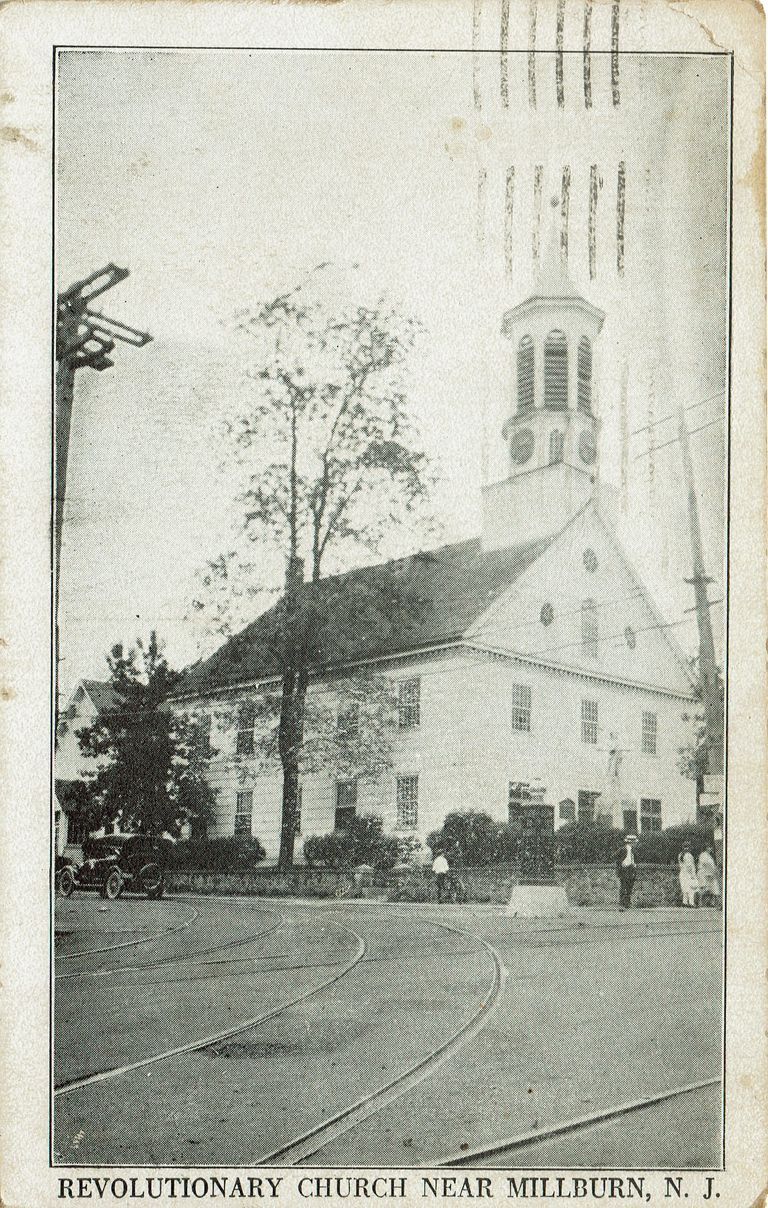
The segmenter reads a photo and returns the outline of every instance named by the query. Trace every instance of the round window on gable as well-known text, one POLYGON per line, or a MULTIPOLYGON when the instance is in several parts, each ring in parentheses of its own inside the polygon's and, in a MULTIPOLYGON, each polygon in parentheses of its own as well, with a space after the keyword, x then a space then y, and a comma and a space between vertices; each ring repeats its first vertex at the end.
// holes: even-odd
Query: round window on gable
POLYGON ((554 611, 551 603, 545 603, 542 607, 540 613, 540 621, 545 627, 550 625, 554 619, 554 611))
POLYGON ((634 649, 636 645, 636 636, 634 631, 630 625, 625 628, 624 634, 626 643, 629 649, 634 649))
POLYGON ((591 573, 596 572, 598 565, 597 557, 593 549, 589 548, 584 551, 583 556, 583 562, 586 570, 591 573))

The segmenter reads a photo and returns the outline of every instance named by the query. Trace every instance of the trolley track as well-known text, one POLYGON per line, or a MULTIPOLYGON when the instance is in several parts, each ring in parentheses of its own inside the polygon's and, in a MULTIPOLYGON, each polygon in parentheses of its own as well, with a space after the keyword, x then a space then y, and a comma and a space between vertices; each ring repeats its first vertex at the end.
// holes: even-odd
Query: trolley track
POLYGON ((506 981, 506 970, 496 949, 481 937, 473 933, 464 932, 453 926, 427 919, 434 926, 476 940, 491 958, 493 972, 492 981, 478 1009, 450 1037, 385 1085, 370 1093, 259 1159, 257 1165, 294 1165, 312 1156, 330 1142, 334 1141, 414 1088, 428 1077, 441 1065, 452 1058, 462 1046, 477 1035, 491 1018, 492 1013, 502 998, 506 981))
MULTIPOLYGON (((240 938, 204 948, 186 952, 180 955, 163 957, 153 961, 141 962, 131 966, 119 966, 93 970, 81 970, 63 974, 56 974, 56 981, 72 980, 87 977, 100 978, 115 974, 127 972, 135 972, 194 961, 198 956, 206 956, 236 948, 241 948, 276 931, 284 922, 283 916, 276 911, 263 907, 258 907, 262 912, 273 915, 277 921, 267 928, 240 938)), ((161 934, 160 938, 171 933, 170 930, 161 934)))
POLYGON ((311 998, 349 974, 362 959, 367 951, 366 941, 351 928, 337 922, 338 927, 350 934, 356 943, 356 951, 353 957, 330 977, 318 985, 304 991, 279 1005, 230 1027, 153 1055, 110 1069, 98 1071, 60 1084, 54 1088, 54 1097, 58 1098, 72 1092, 184 1054, 201 1051, 275 1018, 292 1007, 311 998))
MULTIPOLYGON (((503 997, 507 974, 499 950, 477 933, 421 916, 418 921, 454 934, 484 949, 490 958, 493 972, 490 984, 478 1009, 451 1035, 389 1082, 336 1112, 258 1159, 257 1165, 293 1165, 306 1160, 416 1087, 478 1035, 503 997)), ((363 963, 398 962, 408 958, 401 952, 395 955, 371 955, 366 940, 350 927, 335 920, 334 925, 351 935, 357 945, 353 957, 339 968, 336 962, 303 962, 283 967, 244 969, 241 975, 334 967, 335 972, 325 980, 269 1010, 221 1031, 110 1070, 99 1071, 58 1085, 53 1093, 58 1098, 74 1091, 188 1053, 204 1050, 274 1019, 295 1006, 323 992, 363 963)), ((634 920, 630 923, 585 923, 577 926, 538 927, 505 939, 504 947, 515 950, 599 944, 618 931, 629 940, 720 934, 723 928, 700 927, 657 931, 634 920)), ((720 1082, 718 1078, 680 1088, 501 1141, 436 1161, 433 1165, 470 1165, 477 1161, 618 1117, 720 1082)), ((66 978, 136 971, 193 962, 199 957, 240 947, 276 930, 285 920, 279 916, 275 925, 253 935, 174 957, 101 971, 61 975, 66 978)), ((266 954, 260 957, 232 957, 200 964, 222 966, 282 959, 266 954)), ((394 917, 411 921, 419 915, 386 909, 375 911, 377 921, 394 917)), ((477 949, 442 950, 440 956, 472 955, 477 949)), ((311 911, 313 919, 337 913, 338 903, 332 908, 311 911)), ((310 913, 298 910, 294 917, 310 913)), ((423 952, 412 955, 424 959, 423 952)))
POLYGON ((61 961, 78 959, 82 957, 96 955, 127 948, 139 946, 146 943, 154 942, 168 935, 187 929, 200 918, 200 913, 193 908, 192 913, 188 919, 179 924, 148 936, 142 936, 141 938, 100 948, 90 949, 72 953, 56 954, 55 961, 61 961))
POLYGON ((600 1111, 500 1140, 478 1148, 463 1150, 448 1157, 441 1158, 434 1164, 438 1167, 472 1166, 488 1158, 501 1157, 530 1146, 543 1143, 553 1138, 580 1131, 666 1102, 673 1099, 721 1084, 721 1077, 700 1081, 614 1106, 600 1111))

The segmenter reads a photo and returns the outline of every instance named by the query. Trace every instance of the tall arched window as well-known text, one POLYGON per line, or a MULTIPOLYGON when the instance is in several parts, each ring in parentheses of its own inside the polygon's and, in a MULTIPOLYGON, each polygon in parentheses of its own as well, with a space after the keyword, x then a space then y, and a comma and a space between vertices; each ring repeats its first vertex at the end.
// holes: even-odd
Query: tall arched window
POLYGON ((534 410, 534 349, 533 342, 530 336, 523 336, 519 342, 517 354, 517 410, 519 414, 524 414, 534 410))
POLYGON ((544 404, 546 408, 554 410, 566 410, 568 403, 568 351, 567 338, 562 331, 555 330, 549 333, 544 343, 544 404))
POLYGON ((563 458, 564 435, 561 431, 555 430, 550 433, 549 446, 549 460, 550 464, 561 462, 563 458))
POLYGON ((590 414, 592 409, 592 349, 590 341, 584 336, 579 342, 578 349, 577 376, 577 404, 580 411, 590 414))
POLYGON ((586 654, 595 659, 598 654, 598 642, 599 638, 597 605, 593 599, 587 599, 582 602, 581 613, 582 643, 586 654))

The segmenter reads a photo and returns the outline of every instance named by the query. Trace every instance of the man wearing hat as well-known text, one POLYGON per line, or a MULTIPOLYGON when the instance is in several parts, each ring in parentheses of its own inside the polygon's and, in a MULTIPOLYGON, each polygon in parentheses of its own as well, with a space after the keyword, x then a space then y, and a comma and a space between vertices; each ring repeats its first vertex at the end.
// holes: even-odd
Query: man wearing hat
POLYGON ((624 845, 618 852, 616 856, 616 870, 620 885, 620 909, 627 909, 631 907, 631 898, 636 875, 636 863, 634 853, 634 846, 637 842, 637 836, 633 834, 627 834, 624 841, 624 845))

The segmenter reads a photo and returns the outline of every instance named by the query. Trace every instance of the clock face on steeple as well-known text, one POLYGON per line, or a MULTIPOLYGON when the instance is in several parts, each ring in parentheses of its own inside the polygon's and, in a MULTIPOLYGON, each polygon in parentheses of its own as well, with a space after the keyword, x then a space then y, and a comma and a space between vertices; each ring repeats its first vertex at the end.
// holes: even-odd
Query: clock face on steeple
POLYGON ((531 429, 525 428, 516 432, 511 443, 511 455, 513 460, 516 464, 521 465, 528 461, 533 452, 534 444, 534 435, 531 429))
POLYGON ((578 446, 579 456, 584 463, 590 465, 594 463, 596 459, 596 446, 594 437, 591 432, 584 431, 579 438, 578 446))

